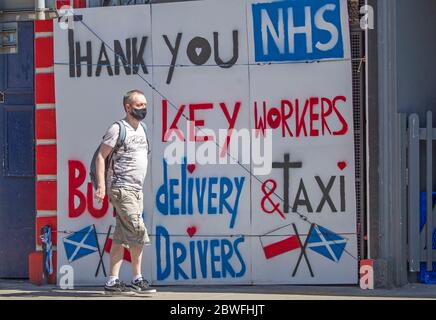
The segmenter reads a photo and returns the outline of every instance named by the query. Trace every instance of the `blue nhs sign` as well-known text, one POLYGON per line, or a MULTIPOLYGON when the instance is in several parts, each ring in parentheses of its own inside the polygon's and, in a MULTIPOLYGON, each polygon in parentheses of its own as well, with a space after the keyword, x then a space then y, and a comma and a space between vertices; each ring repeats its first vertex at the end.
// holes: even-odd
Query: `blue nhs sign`
POLYGON ((344 58, 344 49, 342 36, 340 0, 289 0, 276 2, 253 4, 252 8, 255 50, 255 60, 259 62, 276 61, 303 61, 344 58))

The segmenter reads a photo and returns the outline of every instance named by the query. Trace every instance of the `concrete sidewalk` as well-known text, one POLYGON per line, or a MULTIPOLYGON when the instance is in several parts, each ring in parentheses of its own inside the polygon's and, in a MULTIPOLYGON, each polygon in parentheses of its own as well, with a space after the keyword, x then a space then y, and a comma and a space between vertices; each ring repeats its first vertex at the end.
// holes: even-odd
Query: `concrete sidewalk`
POLYGON ((87 299, 120 299, 173 300, 287 300, 364 300, 397 299, 436 299, 436 286, 420 284, 410 284, 400 288, 389 289, 363 290, 356 286, 293 286, 287 285, 257 286, 156 286, 158 293, 150 295, 142 295, 132 294, 128 296, 119 296, 113 297, 105 295, 101 287, 77 287, 73 290, 63 290, 53 285, 45 286, 36 286, 24 280, 0 280, 0 300, 11 299, 54 300, 87 299))

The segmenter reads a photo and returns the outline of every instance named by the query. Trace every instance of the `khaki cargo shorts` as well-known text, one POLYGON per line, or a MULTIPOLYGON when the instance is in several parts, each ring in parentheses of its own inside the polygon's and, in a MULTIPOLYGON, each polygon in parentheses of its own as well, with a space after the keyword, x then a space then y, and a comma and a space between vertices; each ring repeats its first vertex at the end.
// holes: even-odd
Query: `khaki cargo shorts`
POLYGON ((116 224, 113 239, 114 243, 115 243, 127 246, 148 245, 151 243, 142 217, 143 209, 143 193, 119 188, 114 188, 109 190, 108 195, 110 200, 116 211, 116 224))

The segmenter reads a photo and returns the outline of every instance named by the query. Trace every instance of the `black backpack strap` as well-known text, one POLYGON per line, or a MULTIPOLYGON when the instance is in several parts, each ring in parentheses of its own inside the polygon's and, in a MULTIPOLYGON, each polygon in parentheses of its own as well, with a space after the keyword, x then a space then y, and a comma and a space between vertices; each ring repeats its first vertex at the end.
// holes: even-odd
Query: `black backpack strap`
POLYGON ((106 166, 113 165, 112 159, 113 157, 123 145, 125 141, 126 137, 126 128, 123 122, 121 120, 116 122, 115 122, 119 127, 119 133, 116 144, 109 155, 106 160, 106 166))
POLYGON ((126 136, 126 128, 123 122, 121 120, 116 122, 116 123, 119 127, 119 133, 117 141, 115 146, 113 149, 113 153, 116 153, 123 144, 124 144, 126 136))

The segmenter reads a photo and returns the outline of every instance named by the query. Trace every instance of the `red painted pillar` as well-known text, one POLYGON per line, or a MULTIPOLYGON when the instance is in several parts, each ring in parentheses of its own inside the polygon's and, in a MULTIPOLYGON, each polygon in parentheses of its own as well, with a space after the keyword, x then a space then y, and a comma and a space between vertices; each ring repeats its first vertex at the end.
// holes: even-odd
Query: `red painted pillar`
MULTIPOLYGON (((49 283, 55 284, 57 268, 56 260, 57 242, 57 173, 56 118, 56 107, 54 75, 54 58, 53 20, 35 21, 34 28, 35 35, 34 39, 35 59, 35 110, 36 170, 36 250, 29 255, 29 278, 32 283, 42 284, 43 268, 43 258, 42 245, 40 237, 40 231, 43 226, 48 225, 52 228, 53 258, 53 273, 49 278, 49 283)), ((86 0, 56 0, 56 7, 60 8, 64 5, 68 5, 74 8, 86 8, 86 0)))
POLYGON ((49 225, 53 231, 51 235, 53 246, 53 274, 49 276, 49 283, 56 283, 57 208, 57 193, 56 176, 57 172, 56 153, 56 127, 55 104, 54 81, 54 65, 53 20, 47 20, 43 21, 35 21, 34 28, 35 76, 35 125, 36 157, 35 161, 36 167, 36 228, 35 232, 36 236, 36 251, 29 254, 29 278, 32 283, 41 284, 43 277, 43 258, 42 245, 40 237, 40 230, 45 225, 49 225))
MULTIPOLYGON (((34 25, 35 75, 35 101, 36 109, 35 113, 36 169, 36 251, 29 255, 29 278, 32 283, 41 284, 43 271, 42 262, 43 257, 40 230, 44 225, 48 225, 52 228, 53 258, 53 266, 54 272, 49 278, 49 283, 56 283, 56 260, 57 238, 57 166, 55 88, 54 79, 54 51, 53 28, 53 19, 43 21, 35 21, 34 25)), ((60 8, 64 5, 71 5, 75 8, 86 8, 86 0, 56 0, 56 7, 60 8)))

